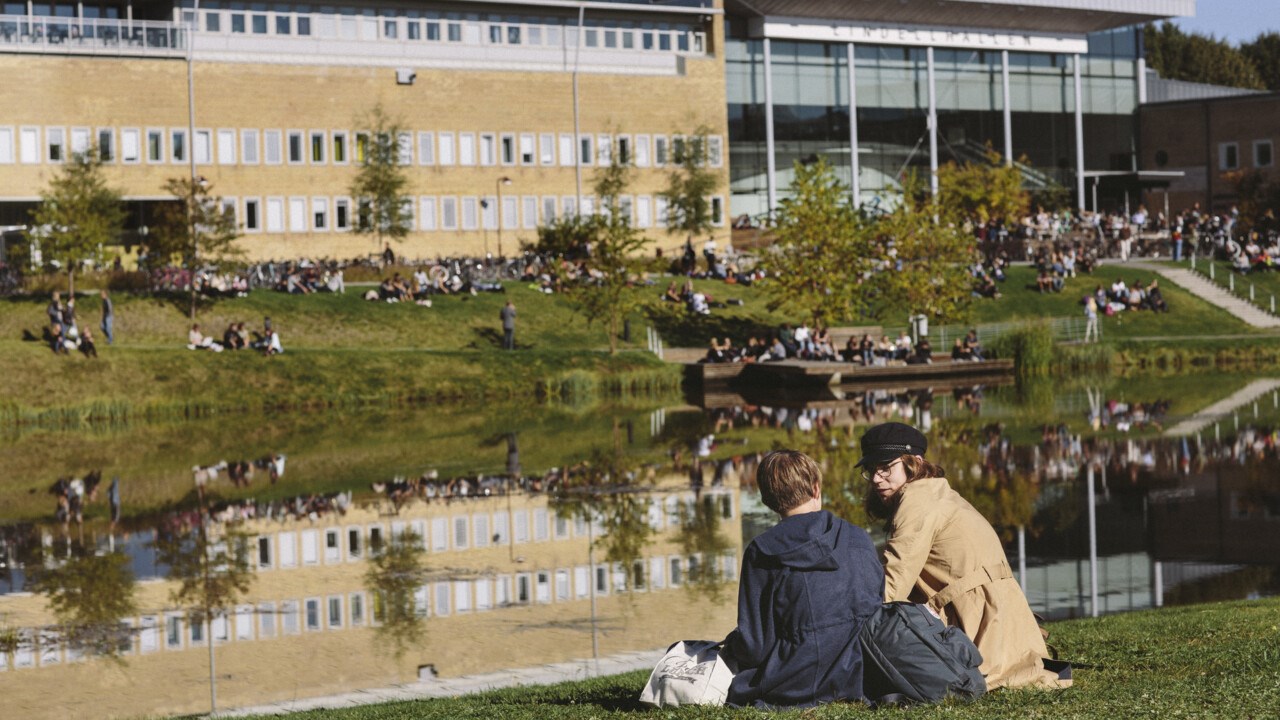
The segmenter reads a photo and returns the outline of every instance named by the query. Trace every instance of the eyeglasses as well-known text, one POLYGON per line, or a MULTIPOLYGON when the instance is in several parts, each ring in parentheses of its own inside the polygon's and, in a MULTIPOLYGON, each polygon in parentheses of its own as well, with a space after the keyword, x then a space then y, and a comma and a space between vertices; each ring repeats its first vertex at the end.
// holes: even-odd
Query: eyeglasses
POLYGON ((877 476, 888 476, 894 466, 902 463, 901 458, 890 462, 878 465, 873 468, 864 468, 861 473, 864 480, 870 482, 877 476))

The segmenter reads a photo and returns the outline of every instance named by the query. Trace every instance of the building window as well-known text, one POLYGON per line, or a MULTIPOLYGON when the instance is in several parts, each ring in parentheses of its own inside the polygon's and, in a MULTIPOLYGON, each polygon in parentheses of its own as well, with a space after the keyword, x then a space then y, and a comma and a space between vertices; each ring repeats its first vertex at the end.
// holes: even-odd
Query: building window
POLYGON ((465 166, 474 166, 476 163, 476 138, 474 133, 461 133, 459 136, 459 164, 465 166))
POLYGON ((245 209, 244 216, 245 220, 244 227, 247 232, 257 232, 261 230, 261 218, 260 220, 261 204, 259 199, 245 199, 244 203, 245 209))
POLYGON ((481 199, 480 203, 482 212, 481 216, 483 230, 497 230, 497 215, 496 198, 493 196, 488 196, 481 199))
POLYGON ((325 231, 329 229, 328 224, 328 199, 323 197, 316 197, 312 199, 312 209, 313 229, 317 231, 325 231))
POLYGON ((235 146, 235 131, 228 129, 221 129, 217 131, 217 151, 218 163, 224 165, 235 164, 236 153, 235 146))
POLYGON ((634 158, 636 167, 648 167, 650 164, 650 139, 648 135, 636 135, 634 139, 634 158))
POLYGON ((32 127, 22 127, 20 131, 19 143, 20 159, 23 164, 35 164, 40 162, 39 139, 39 129, 32 127))
POLYGON ((624 135, 619 135, 616 140, 618 157, 619 163, 623 165, 630 165, 633 161, 633 156, 631 142, 631 137, 624 135))
POLYGON ((520 160, 521 165, 534 165, 537 161, 535 155, 535 136, 531 133, 520 134, 519 142, 520 160))
POLYGON ((354 160, 356 164, 363 164, 368 156, 368 152, 370 140, 368 133, 358 132, 355 134, 354 147, 354 160))
POLYGON ((559 137, 559 153, 561 166, 573 166, 575 163, 574 142, 572 134, 561 134, 559 137))
POLYGON ((172 129, 170 133, 170 157, 172 162, 177 163, 182 163, 187 161, 187 132, 183 129, 172 129))
POLYGON ((194 153, 194 157, 197 164, 211 164, 213 155, 212 140, 212 131, 196 129, 194 136, 194 140, 192 149, 194 153))
POLYGON ((283 198, 275 197, 266 199, 265 226, 265 231, 272 233, 280 233, 284 231, 284 202, 283 198))
POLYGON ((714 196, 710 199, 711 215, 711 219, 713 226, 722 227, 725 223, 724 202, 724 198, 720 196, 714 196))
POLYGON ((456 160, 454 138, 454 133, 450 132, 441 132, 439 135, 439 164, 443 166, 451 166, 455 164, 456 160))
POLYGON ((347 198, 337 198, 334 203, 334 229, 338 231, 345 231, 350 229, 350 214, 351 200, 347 198))
POLYGON ((544 133, 539 136, 539 143, 540 161, 541 165, 546 166, 554 165, 555 161, 555 136, 550 133, 544 133))
POLYGON ((69 158, 75 156, 73 155, 86 153, 90 147, 90 132, 88 128, 72 128, 70 134, 70 153, 69 158))
POLYGON ((281 131, 277 130, 266 130, 263 135, 264 139, 264 159, 266 164, 280 164, 283 159, 282 136, 281 131))
POLYGON ((635 202, 635 225, 640 228, 648 228, 652 226, 651 203, 651 196, 638 196, 635 202))
POLYGON ((267 34, 268 28, 268 17, 264 14, 255 14, 251 16, 251 25, 253 34, 267 34))
POLYGON ((597 143, 597 164, 601 166, 609 166, 612 161, 612 140, 610 136, 602 134, 598 136, 597 143))
POLYGON ((293 130, 287 132, 288 164, 299 164, 304 162, 303 137, 303 131, 293 130))
POLYGON ((658 167, 665 166, 668 161, 668 139, 664 136, 654 136, 654 156, 653 165, 658 167))
POLYGON ((335 164, 346 164, 348 161, 348 134, 344 131, 334 131, 332 134, 332 162, 335 164))
POLYGON ((141 161, 141 131, 135 128, 126 128, 121 131, 121 150, 120 154, 122 162, 128 164, 135 164, 141 161))
POLYGON ((327 598, 327 606, 328 610, 327 617, 327 624, 329 628, 333 629, 342 627, 343 614, 342 611, 342 600, 341 596, 331 596, 327 598))
POLYGON ((352 593, 349 598, 351 613, 351 626, 360 626, 364 624, 364 596, 359 593, 352 593))
POLYGON ((458 212, 457 199, 453 197, 445 197, 440 199, 440 220, 441 228, 445 230, 456 230, 458 227, 458 212))
POLYGON ((320 602, 318 598, 314 598, 305 600, 305 626, 308 631, 316 631, 321 629, 321 617, 320 602))
POLYGON ((723 164, 723 149, 721 136, 709 136, 707 139, 708 161, 709 165, 713 167, 721 167, 723 164))
MULTIPOLYGON (((110 129, 99 129, 97 132, 97 146, 99 158, 104 162, 113 162, 115 159, 114 132, 110 129)), ((0 147, 0 154, 4 150, 0 147)))
POLYGON ((291 16, 284 14, 277 14, 275 17, 275 34, 287 36, 291 34, 291 16))
POLYGON ((418 152, 419 164, 424 165, 435 165, 435 143, 434 134, 430 132, 418 132, 418 152))
POLYGON ((538 198, 535 196, 524 196, 522 199, 522 227, 526 229, 533 229, 537 227, 538 215, 538 198))
POLYGON ((325 154, 326 140, 324 131, 312 131, 310 134, 310 161, 314 164, 323 164, 325 161, 325 154))
MULTIPOLYGON (((501 157, 501 161, 503 165, 512 165, 516 164, 516 141, 514 135, 510 134, 503 134, 500 139, 501 157)), ((533 151, 530 148, 530 157, 533 151)))
POLYGON ((257 130, 246 129, 241 131, 241 159, 244 164, 258 164, 259 160, 259 134, 257 130))
POLYGON ((593 138, 589 135, 583 135, 579 137, 578 150, 580 160, 582 164, 590 164, 595 157, 593 149, 593 138))
POLYGON ((1260 140, 1253 143, 1254 166, 1257 168, 1267 168, 1274 166, 1274 154, 1272 141, 1268 140, 1260 140))
POLYGON ((408 132, 402 132, 397 135, 396 139, 397 143, 398 164, 407 166, 412 164, 412 159, 413 145, 412 134, 408 132))
POLYGON ((14 137, 14 131, 12 127, 0 127, 0 164, 12 164, 15 160, 14 137))
POLYGON ((496 163, 495 156, 495 135, 491 133, 481 133, 479 137, 480 141, 480 154, 479 158, 481 166, 491 166, 496 163))
POLYGON ((51 163, 60 163, 65 161, 66 157, 66 151, 65 130, 62 128, 51 128, 46 128, 46 160, 51 163))
POLYGON ((546 225, 550 225, 554 223, 558 215, 557 208, 558 202, 556 196, 547 196, 542 198, 542 222, 546 225))
POLYGON ((308 222, 307 213, 307 203, 306 198, 293 197, 289 199, 289 231, 295 233, 302 233, 307 231, 308 222))
POLYGON ((436 197, 423 197, 420 199, 419 222, 419 226, 422 231, 433 231, 437 229, 436 208, 436 197))
POLYGON ((1239 152, 1237 143, 1220 143, 1219 148, 1219 164, 1220 170, 1234 170, 1239 168, 1239 152))

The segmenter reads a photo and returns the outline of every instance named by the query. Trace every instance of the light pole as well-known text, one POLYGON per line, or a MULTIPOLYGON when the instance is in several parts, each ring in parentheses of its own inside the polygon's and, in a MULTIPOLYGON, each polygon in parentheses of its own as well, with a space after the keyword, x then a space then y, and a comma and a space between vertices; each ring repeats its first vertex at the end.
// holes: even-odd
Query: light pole
MULTIPOLYGON (((189 162, 190 196, 186 200, 189 231, 193 249, 190 281, 191 285, 191 306, 190 319, 194 324, 196 305, 196 295, 195 284, 198 261, 198 243, 196 237, 195 203, 197 182, 195 150, 195 129, 194 125, 195 109, 194 78, 194 38, 199 26, 199 0, 195 0, 187 33, 187 83, 188 105, 188 131, 186 147, 189 162)), ((212 664, 212 649, 209 656, 212 664)), ((217 712, 215 701, 213 712, 217 712)))
POLYGON ((512 184, 512 178, 505 176, 501 176, 496 182, 496 186, 497 206, 496 210, 497 228, 497 244, 498 256, 500 260, 504 258, 502 247, 503 211, 502 186, 506 185, 508 186, 512 184))

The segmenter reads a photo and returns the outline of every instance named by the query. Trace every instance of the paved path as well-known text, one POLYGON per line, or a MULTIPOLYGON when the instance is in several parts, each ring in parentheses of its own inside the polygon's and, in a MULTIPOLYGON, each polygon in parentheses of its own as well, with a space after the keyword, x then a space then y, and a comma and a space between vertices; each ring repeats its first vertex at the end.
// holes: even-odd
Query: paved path
POLYGON ((1247 301, 1237 297, 1209 280, 1189 270, 1166 263, 1135 261, 1127 265, 1157 273, 1196 296, 1230 313, 1253 327, 1264 328, 1280 328, 1280 318, 1263 311, 1247 301))
POLYGON ((617 654, 594 661, 589 659, 447 679, 426 679, 418 682, 382 688, 355 691, 336 695, 287 701, 218 712, 217 717, 242 717, 254 715, 281 715, 310 710, 347 708, 373 704, 452 697, 509 687, 551 684, 617 674, 639 669, 651 669, 667 650, 663 647, 617 654))
POLYGON ((1280 389, 1280 379, 1260 379, 1251 382, 1243 388, 1230 396, 1200 411, 1166 430, 1165 434, 1172 436, 1184 436, 1193 434, 1208 426, 1212 422, 1223 417, 1234 410, 1258 399, 1266 394, 1280 389))

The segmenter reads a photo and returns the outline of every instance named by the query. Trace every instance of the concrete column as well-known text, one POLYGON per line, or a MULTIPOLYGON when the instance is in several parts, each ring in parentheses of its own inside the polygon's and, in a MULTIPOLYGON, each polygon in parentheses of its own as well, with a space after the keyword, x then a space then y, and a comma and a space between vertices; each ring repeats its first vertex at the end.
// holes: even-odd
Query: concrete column
POLYGON ((938 131, 934 54, 934 49, 931 45, 927 50, 927 61, 928 111, 928 130, 930 154, 930 187, 931 195, 936 197, 939 191, 938 182, 938 131))
POLYGON ((765 122, 766 126, 767 196, 768 211, 772 220, 772 213, 777 209, 777 191, 773 101, 771 46, 771 40, 766 37, 763 41, 765 122))
POLYGON ((1098 617, 1100 612, 1099 603, 1098 577, 1097 534, 1095 475, 1094 466, 1090 463, 1087 473, 1087 510, 1089 538, 1090 597, 1090 613, 1092 617, 1098 617))
POLYGON ((1013 154, 1010 81, 1009 70, 1009 54, 1007 50, 1001 52, 1002 66, 1003 126, 1004 132, 1004 157, 1006 166, 1012 166, 1014 161, 1013 154))
POLYGON ((847 49, 848 83, 849 100, 848 104, 850 139, 851 191, 853 205, 856 209, 860 204, 860 169, 858 148, 859 144, 857 113, 857 99, 855 69, 855 47, 854 43, 848 43, 847 49))
POLYGON ((1085 173, 1083 115, 1083 99, 1081 73, 1081 54, 1073 54, 1073 69, 1075 109, 1076 157, 1076 184, 1078 209, 1083 211, 1085 207, 1085 173))

